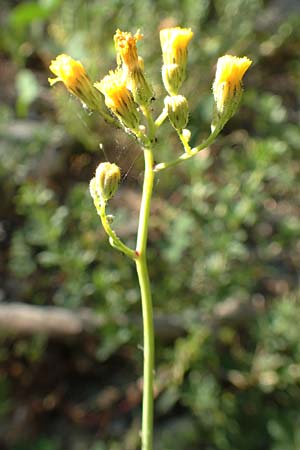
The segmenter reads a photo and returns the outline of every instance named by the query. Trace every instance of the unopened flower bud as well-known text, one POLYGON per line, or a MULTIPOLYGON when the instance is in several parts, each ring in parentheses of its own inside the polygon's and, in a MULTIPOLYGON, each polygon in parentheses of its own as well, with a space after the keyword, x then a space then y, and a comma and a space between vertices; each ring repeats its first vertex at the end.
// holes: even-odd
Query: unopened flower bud
POLYGON ((164 85, 170 95, 177 95, 186 75, 187 55, 187 48, 189 43, 193 36, 191 29, 176 27, 175 28, 163 29, 160 32, 160 37, 163 60, 162 74, 164 85))
POLYGON ((176 130, 182 130, 186 125, 188 121, 188 117, 189 113, 188 103, 185 97, 181 95, 174 96, 169 96, 165 97, 164 103, 167 110, 169 119, 171 123, 176 130))
POLYGON ((91 182, 90 184, 90 188, 92 195, 96 193, 99 197, 100 203, 104 203, 108 200, 114 195, 117 190, 120 180, 121 175, 120 168, 114 163, 105 162, 99 164, 96 170, 95 177, 91 182), (93 181, 95 179, 94 183, 93 181))
POLYGON ((212 124, 212 130, 217 127, 222 128, 229 119, 235 114, 242 96, 243 85, 242 84, 242 79, 245 73, 252 63, 252 61, 246 57, 241 58, 229 55, 226 55, 218 59, 217 65, 216 76, 213 85, 213 92, 215 103, 214 116, 212 124))
POLYGON ((184 80, 183 73, 181 69, 178 64, 164 64, 162 67, 162 77, 164 86, 167 91, 170 95, 177 95, 178 92, 184 80))

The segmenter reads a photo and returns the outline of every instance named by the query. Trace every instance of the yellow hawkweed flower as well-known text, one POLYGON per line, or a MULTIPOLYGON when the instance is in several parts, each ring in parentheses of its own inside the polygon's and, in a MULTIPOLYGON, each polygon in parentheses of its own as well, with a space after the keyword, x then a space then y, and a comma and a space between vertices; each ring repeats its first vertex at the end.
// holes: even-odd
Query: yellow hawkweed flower
POLYGON ((84 79, 87 75, 85 70, 81 62, 73 59, 68 55, 64 54, 61 54, 56 57, 56 59, 51 61, 50 70, 58 77, 54 79, 49 78, 49 82, 51 86, 57 82, 62 81, 65 85, 71 92, 75 92, 78 82, 83 76, 84 79))
POLYGON ((132 93, 135 101, 140 105, 147 105, 153 96, 152 90, 145 78, 144 71, 143 62, 138 55, 136 43, 144 37, 138 32, 134 36, 130 33, 117 30, 114 37, 116 52, 117 50, 117 61, 119 65, 122 64, 122 70, 124 79, 127 87, 132 93))
POLYGON ((139 115, 132 94, 126 86, 125 80, 123 78, 121 70, 117 69, 116 72, 112 71, 99 82, 94 84, 97 89, 104 94, 106 106, 112 111, 126 128, 133 130, 137 130, 139 125, 139 115))
POLYGON ((193 36, 193 33, 190 28, 184 28, 177 27, 173 28, 162 29, 160 32, 160 38, 163 60, 163 66, 162 71, 164 86, 170 95, 176 95, 178 92, 185 78, 186 73, 187 55, 187 48, 189 43, 193 36))
POLYGON ((107 114, 102 95, 96 90, 87 74, 85 69, 80 61, 76 61, 68 55, 64 54, 57 55, 56 60, 52 60, 49 68, 56 76, 56 78, 47 78, 51 86, 57 82, 61 81, 71 93, 79 98, 85 105, 92 110, 97 110, 101 113, 107 114))
POLYGON ((215 103, 215 115, 213 123, 213 127, 220 125, 222 127, 233 116, 236 111, 242 95, 242 79, 245 73, 252 63, 250 59, 246 57, 239 58, 239 57, 228 55, 219 58, 217 64, 216 76, 213 85, 213 92, 215 103))
POLYGON ((193 33, 190 28, 174 27, 176 28, 169 28, 160 30, 160 40, 162 49, 163 59, 164 64, 173 64, 186 65, 186 59, 187 47, 189 43, 193 36, 193 33))
POLYGON ((117 53, 117 57, 120 58, 124 65, 127 66, 128 70, 131 71, 139 68, 138 54, 136 45, 137 41, 142 39, 143 35, 138 32, 133 36, 130 32, 123 32, 118 29, 114 36, 115 45, 117 53))

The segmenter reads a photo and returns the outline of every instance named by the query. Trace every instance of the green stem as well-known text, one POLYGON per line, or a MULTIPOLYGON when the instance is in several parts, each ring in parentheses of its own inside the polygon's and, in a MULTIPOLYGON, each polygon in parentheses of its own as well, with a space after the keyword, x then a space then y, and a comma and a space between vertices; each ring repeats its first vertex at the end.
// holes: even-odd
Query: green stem
POLYGON ((151 291, 147 265, 147 243, 150 208, 154 179, 153 162, 153 156, 151 148, 144 148, 145 168, 143 191, 140 211, 136 253, 136 266, 141 293, 143 322, 143 339, 144 361, 143 392, 142 434, 142 450, 153 450, 153 391, 154 369, 154 330, 151 291))
POLYGON ((155 132, 156 130, 154 121, 150 110, 148 106, 144 106, 142 107, 141 108, 142 112, 145 117, 147 121, 148 127, 148 134, 150 142, 151 143, 155 136, 155 132))
POLYGON ((111 245, 119 250, 125 254, 130 258, 132 259, 136 259, 136 252, 128 247, 120 240, 116 234, 112 229, 107 218, 105 206, 107 205, 103 204, 98 207, 95 201, 95 205, 98 213, 101 219, 102 225, 105 231, 108 235, 109 236, 111 245))
POLYGON ((187 139, 185 137, 182 132, 182 130, 178 131, 177 132, 179 137, 183 145, 184 149, 187 154, 191 154, 192 149, 191 148, 189 144, 187 139))
POLYGON ((162 125, 164 121, 168 116, 168 114, 166 108, 164 108, 161 113, 157 118, 155 121, 155 125, 157 129, 158 128, 162 125))
POLYGON ((215 139, 221 130, 216 128, 205 141, 204 141, 199 145, 193 148, 189 151, 189 153, 186 152, 181 155, 177 158, 171 161, 157 164, 154 168, 154 172, 158 172, 169 168, 189 159, 197 154, 202 150, 203 150, 209 146, 215 139))

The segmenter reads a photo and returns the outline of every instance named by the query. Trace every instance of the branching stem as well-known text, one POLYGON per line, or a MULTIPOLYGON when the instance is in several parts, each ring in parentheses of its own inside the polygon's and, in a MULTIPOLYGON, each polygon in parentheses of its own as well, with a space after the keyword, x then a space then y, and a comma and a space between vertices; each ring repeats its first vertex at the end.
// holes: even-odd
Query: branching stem
POLYGON ((106 207, 105 203, 101 204, 98 206, 95 201, 95 204, 96 208, 101 220, 103 228, 108 235, 109 236, 111 245, 119 250, 125 254, 130 258, 132 259, 136 259, 136 255, 135 251, 130 248, 123 243, 118 237, 115 232, 111 227, 107 216, 106 213, 106 207))
POLYGON ((155 124, 156 128, 159 128, 163 123, 168 116, 168 114, 166 108, 164 108, 161 113, 157 118, 155 121, 155 124))
POLYGON ((208 147, 215 139, 218 134, 219 134, 220 130, 216 128, 205 141, 204 141, 199 145, 191 149, 187 152, 187 151, 181 155, 177 158, 168 162, 165 162, 157 164, 154 168, 154 172, 159 172, 163 170, 167 169, 180 163, 189 159, 197 154, 202 150, 208 147))

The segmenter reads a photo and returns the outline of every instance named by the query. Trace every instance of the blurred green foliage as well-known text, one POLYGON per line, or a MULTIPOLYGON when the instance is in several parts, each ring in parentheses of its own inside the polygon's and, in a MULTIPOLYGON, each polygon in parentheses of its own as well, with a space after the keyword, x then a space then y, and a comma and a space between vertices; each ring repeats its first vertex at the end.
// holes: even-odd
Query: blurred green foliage
MULTIPOLYGON (((300 318, 299 275, 300 256, 299 62, 300 14, 298 3, 256 0, 150 1, 41 0, 34 2, 3 2, 0 21, 1 81, 0 100, 0 172, 2 191, 0 235, 1 255, 1 301, 62 306, 75 310, 86 306, 107 319, 96 338, 85 337, 81 343, 52 341, 42 337, 1 337, 0 370, 0 448, 16 450, 133 450, 139 448, 139 399, 135 402, 129 395, 141 372, 141 330, 136 318, 140 315, 139 293, 133 267, 123 256, 109 247, 88 193, 88 183, 100 159, 118 162, 124 174, 120 191, 110 206, 120 234, 133 246, 139 200, 142 165, 135 143, 88 113, 59 85, 51 90, 47 83, 49 61, 63 51, 82 61, 96 81, 116 64, 112 36, 117 28, 134 31, 139 27, 146 37, 139 47, 158 98, 152 107, 158 115, 164 94, 160 78, 161 59, 158 32, 161 26, 191 26, 195 34, 190 49, 189 76, 183 89, 191 108, 190 126, 195 144, 208 134, 212 107, 211 86, 216 58, 226 52, 249 56, 255 63, 245 78, 246 87, 241 109, 212 147, 191 162, 161 174, 156 185, 149 241, 150 266, 156 314, 179 322, 185 333, 176 339, 157 340, 157 361, 156 450, 300 450, 300 355, 299 322, 300 318), (215 325, 213 319, 220 305, 238 303, 256 314, 215 325), (113 401, 117 390, 127 399, 122 402, 113 401), (132 318, 120 326, 117 317, 132 318), (57 397, 54 408, 46 407, 57 397)), ((181 149, 168 123, 160 134, 157 162, 171 157, 181 149)))

